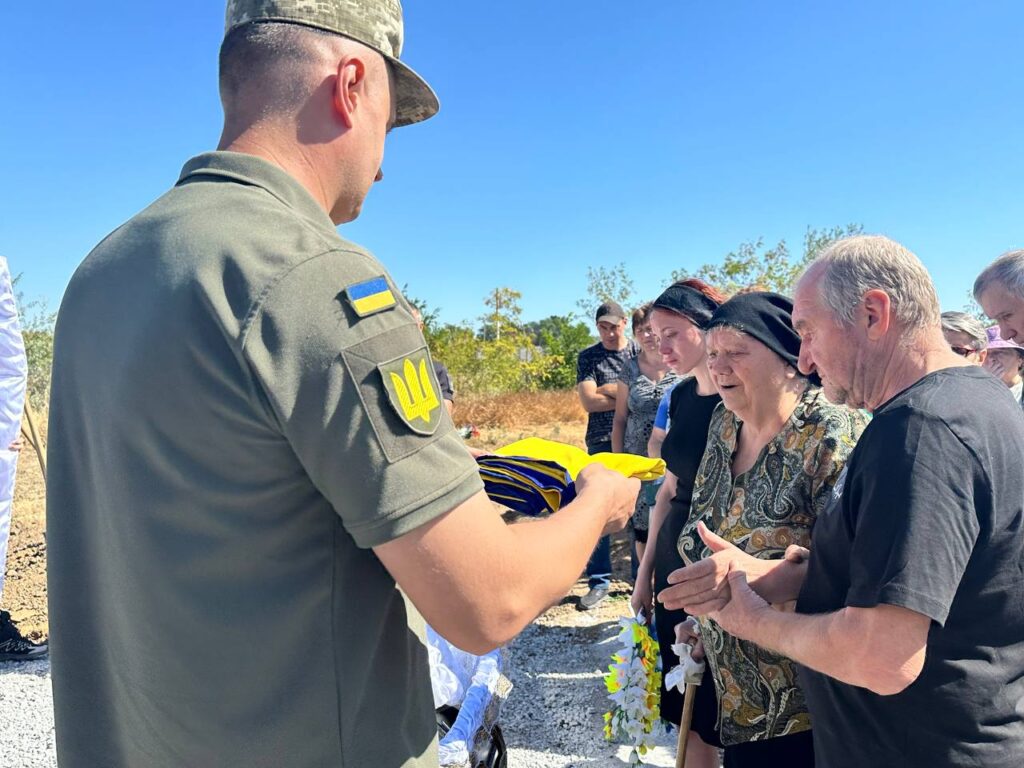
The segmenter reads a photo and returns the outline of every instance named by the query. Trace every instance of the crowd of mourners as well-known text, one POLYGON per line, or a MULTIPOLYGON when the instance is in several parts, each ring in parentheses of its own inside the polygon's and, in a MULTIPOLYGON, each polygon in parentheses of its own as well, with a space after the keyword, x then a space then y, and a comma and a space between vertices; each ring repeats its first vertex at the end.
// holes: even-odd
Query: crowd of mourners
MULTIPOLYGON (((1024 430, 1018 338, 1024 329, 1024 250, 1003 255, 979 275, 973 293, 998 330, 980 329, 959 315, 943 319, 931 279, 916 255, 884 236, 837 240, 811 263, 789 298, 756 289, 728 299, 699 280, 673 284, 634 318, 638 345, 626 340, 623 309, 608 303, 595 316, 602 342, 580 354, 579 395, 591 417, 586 440, 591 452, 657 446, 669 469, 658 489, 594 462, 575 475, 573 498, 543 520, 508 526, 489 501, 479 470, 444 406, 446 377, 434 366, 416 317, 383 262, 336 230, 357 218, 381 170, 386 135, 437 114, 437 94, 401 57, 404 28, 400 2, 231 0, 226 4, 218 81, 224 120, 217 148, 188 159, 173 187, 114 230, 86 256, 66 287, 55 329, 47 456, 47 589, 56 751, 59 768, 300 767, 436 768, 439 762, 425 623, 456 647, 481 655, 505 644, 571 588, 590 557, 584 609, 606 598, 611 567, 607 537, 631 520, 637 538, 635 608, 656 621, 663 656, 674 638, 690 639, 708 661, 686 754, 689 768, 714 764, 721 745, 727 766, 1020 768, 1024 763, 1024 430), (664 422, 653 423, 671 386, 664 422)), ((678 720, 679 698, 665 690, 661 712, 678 720)))
MULTIPOLYGON (((884 236, 856 236, 833 243, 803 274, 792 298, 752 286, 729 298, 699 278, 679 281, 631 314, 633 342, 626 339, 626 313, 614 301, 600 306, 595 319, 601 341, 579 355, 578 394, 589 415, 587 449, 623 451, 664 458, 665 480, 642 489, 631 522, 634 566, 633 611, 653 621, 665 671, 680 663, 672 644, 686 641, 707 664, 695 698, 686 765, 717 767, 721 748, 725 766, 1018 766, 1024 763, 1024 474, 1023 347, 1017 341, 1024 327, 1024 249, 1005 254, 980 273, 973 296, 996 325, 987 327, 974 314, 941 310, 931 278, 916 255, 884 236)), ((580 606, 589 610, 607 596, 610 561, 604 540, 588 564, 590 587, 580 606)), ((680 724, 683 694, 662 686, 660 712, 665 722, 680 724)))

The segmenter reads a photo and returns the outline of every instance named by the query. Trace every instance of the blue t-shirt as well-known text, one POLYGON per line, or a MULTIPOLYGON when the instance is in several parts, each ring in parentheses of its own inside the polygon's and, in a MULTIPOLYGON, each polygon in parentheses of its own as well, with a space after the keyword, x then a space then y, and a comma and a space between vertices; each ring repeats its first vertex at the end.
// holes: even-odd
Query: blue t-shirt
POLYGON ((666 390, 659 404, 652 427, 668 432, 670 424, 670 400, 671 394, 675 387, 680 382, 677 382, 666 390))

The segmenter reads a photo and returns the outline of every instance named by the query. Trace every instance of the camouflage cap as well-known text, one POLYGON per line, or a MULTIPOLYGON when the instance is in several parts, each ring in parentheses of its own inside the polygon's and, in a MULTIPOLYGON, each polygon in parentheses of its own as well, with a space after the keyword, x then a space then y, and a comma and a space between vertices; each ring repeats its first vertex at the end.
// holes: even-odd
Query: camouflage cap
POLYGON ((439 103, 436 95, 423 78, 399 60, 403 41, 403 20, 400 0, 227 0, 225 35, 243 24, 258 22, 279 22, 299 24, 338 34, 361 43, 381 53, 392 66, 395 85, 396 113, 395 127, 407 125, 427 119, 439 111, 439 103))

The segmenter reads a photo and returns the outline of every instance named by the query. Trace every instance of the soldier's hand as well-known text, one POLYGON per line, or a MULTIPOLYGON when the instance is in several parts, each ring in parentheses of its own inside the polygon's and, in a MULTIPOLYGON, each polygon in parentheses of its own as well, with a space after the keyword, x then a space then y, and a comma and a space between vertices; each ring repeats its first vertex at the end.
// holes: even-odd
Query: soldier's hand
POLYGON ((621 530, 634 512, 636 500, 640 490, 640 481, 632 478, 627 478, 621 474, 596 464, 587 466, 580 472, 575 481, 578 498, 586 495, 600 500, 605 506, 607 518, 602 536, 621 530))

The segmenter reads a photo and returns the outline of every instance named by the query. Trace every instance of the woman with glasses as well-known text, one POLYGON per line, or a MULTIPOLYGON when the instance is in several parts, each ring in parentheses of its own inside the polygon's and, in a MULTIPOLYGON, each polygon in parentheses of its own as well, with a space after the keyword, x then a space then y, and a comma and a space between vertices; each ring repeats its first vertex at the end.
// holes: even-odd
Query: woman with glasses
MULTIPOLYGON (((658 338, 651 329, 650 319, 653 305, 649 302, 636 309, 632 316, 633 337, 640 347, 640 354, 625 362, 619 380, 611 439, 613 451, 645 456, 655 416, 664 393, 678 381, 661 357, 658 338)), ((634 536, 634 576, 637 564, 642 559, 648 536, 650 499, 647 482, 638 497, 631 525, 634 536)))
POLYGON ((964 312, 950 311, 942 313, 941 318, 942 328, 946 341, 955 353, 981 366, 985 361, 987 353, 988 340, 985 328, 978 319, 964 312))

